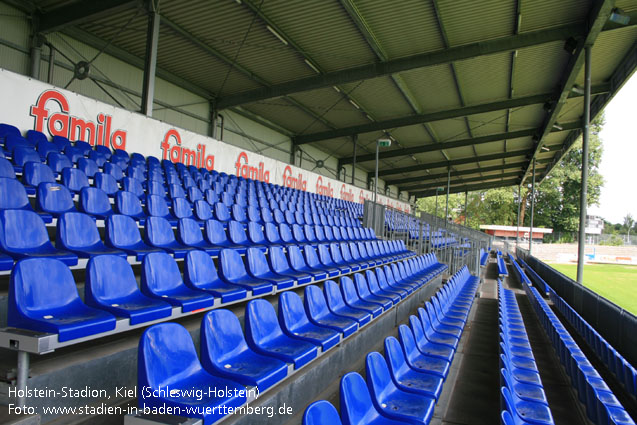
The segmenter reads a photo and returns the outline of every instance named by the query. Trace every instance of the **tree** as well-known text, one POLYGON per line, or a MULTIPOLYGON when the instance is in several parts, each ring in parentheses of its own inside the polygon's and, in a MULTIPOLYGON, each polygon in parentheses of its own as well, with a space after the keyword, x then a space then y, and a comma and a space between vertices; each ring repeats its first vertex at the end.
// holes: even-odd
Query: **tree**
POLYGON ((635 221, 631 214, 629 212, 624 218, 624 225, 627 229, 628 240, 629 238, 630 240, 630 232, 635 223, 635 221))

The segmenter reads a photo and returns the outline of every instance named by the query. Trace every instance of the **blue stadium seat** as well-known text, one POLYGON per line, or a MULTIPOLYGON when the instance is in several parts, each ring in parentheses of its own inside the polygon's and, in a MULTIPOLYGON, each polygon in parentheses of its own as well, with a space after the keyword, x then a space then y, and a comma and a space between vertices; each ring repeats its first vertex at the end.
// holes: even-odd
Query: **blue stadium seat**
POLYGON ((33 162, 40 163, 41 158, 37 152, 33 148, 22 146, 14 148, 13 156, 12 161, 16 172, 22 172, 24 165, 29 162, 33 162))
POLYGON ((116 181, 121 181, 124 177, 124 173, 122 169, 122 168, 115 164, 110 162, 106 162, 103 167, 104 174, 108 174, 112 176, 116 181))
POLYGON ((82 302, 78 294, 73 276, 67 265, 62 262, 52 258, 29 258, 17 262, 11 275, 8 300, 7 322, 8 326, 42 332, 58 334, 58 340, 62 342, 89 336, 115 329, 116 323, 115 317, 107 312, 89 307, 82 302), (54 290, 52 290, 51 282, 55 282, 54 290))
POLYGON ((114 196, 119 189, 117 182, 111 175, 99 172, 94 175, 94 186, 99 189, 103 190, 108 196, 114 196))
POLYGON ((145 226, 145 241, 149 246, 159 248, 173 254, 177 258, 181 258, 185 257, 186 253, 194 248, 183 245, 176 240, 173 230, 170 224, 165 218, 152 216, 147 218, 145 226))
MULTIPOLYGON (((330 266, 325 265, 319 258, 315 250, 311 245, 306 245, 303 250, 305 261, 308 267, 326 272, 329 278, 335 277, 340 275, 341 273, 340 269, 330 266)), ((329 253, 327 255, 329 258, 329 253)))
POLYGON ((145 199, 145 194, 143 186, 141 181, 137 179, 130 177, 126 177, 122 180, 121 184, 123 191, 127 191, 133 193, 137 198, 141 199, 145 199))
POLYGON ((387 297, 391 299, 395 305, 402 299, 406 297, 407 292, 396 289, 390 288, 388 284, 386 287, 381 286, 380 282, 377 278, 377 273, 371 270, 366 270, 365 275, 366 279, 371 292, 376 295, 381 296, 387 297))
POLYGON ((213 218, 211 206, 204 200, 198 200, 194 202, 194 214, 196 219, 200 221, 205 222, 208 220, 213 218))
POLYGON ((342 245, 338 243, 333 243, 329 245, 329 251, 332 259, 335 265, 343 270, 345 268, 349 268, 350 272, 356 272, 361 268, 355 264, 351 264, 344 260, 340 247, 342 245))
POLYGON ((324 425, 328 424, 333 425, 343 425, 339 416, 338 412, 332 404, 325 400, 320 400, 312 403, 305 409, 302 421, 302 425, 324 425))
POLYGON ((183 218, 179 220, 178 229, 178 241, 182 244, 189 247, 206 251, 209 255, 218 256, 221 248, 217 246, 214 246, 205 240, 199 223, 190 218, 183 218))
MULTIPOLYGON (((42 161, 45 161, 49 153, 54 152, 59 153, 57 146, 51 142, 48 141, 44 135, 41 133, 45 138, 44 140, 38 140, 36 143, 36 149, 41 158, 42 161)), ((33 130, 28 130, 31 131, 33 130)))
MULTIPOLYGON (((352 269, 348 266, 343 264, 336 264, 330 252, 329 245, 325 244, 319 244, 318 247, 318 255, 321 263, 326 269, 331 270, 338 270, 340 274, 345 274, 349 273, 352 269)), ((312 250, 308 246, 305 251, 312 250)))
POLYGON ((207 313, 202 320, 201 331, 201 359, 203 367, 212 374, 228 378, 247 386, 257 386, 260 392, 271 387, 286 377, 288 368, 287 364, 279 359, 259 354, 252 350, 247 344, 239 320, 235 314, 228 310, 218 309, 207 313))
POLYGON ((62 171, 62 182, 71 192, 76 193, 81 191, 85 187, 89 187, 89 182, 87 177, 85 173, 79 169, 66 167, 62 171))
POLYGON ((110 246, 126 252, 129 255, 134 255, 138 261, 141 261, 146 254, 153 252, 164 252, 159 248, 150 247, 142 241, 139 229, 135 221, 129 216, 117 214, 113 214, 105 221, 106 229, 106 244, 110 246))
POLYGON ((269 282, 275 285, 278 290, 285 289, 294 286, 296 282, 294 278, 277 274, 272 271, 269 266, 264 253, 259 248, 251 247, 247 249, 246 256, 248 268, 248 272, 251 276, 263 281, 269 282))
POLYGON ((85 174, 89 178, 94 178, 95 174, 99 172, 98 164, 94 160, 87 158, 80 158, 77 164, 77 168, 85 174))
POLYGON ((358 295, 360 299, 369 303, 380 305, 385 310, 390 309, 393 305, 392 299, 385 297, 377 296, 371 293, 367 282, 364 275, 361 273, 356 273, 353 277, 354 284, 358 295))
POLYGON ((255 247, 263 251, 267 251, 267 246, 263 245, 255 245, 249 240, 247 235, 243 224, 236 221, 232 220, 228 222, 228 237, 231 242, 236 245, 250 247, 255 247))
POLYGON ((270 267, 275 273, 295 279, 298 285, 302 285, 310 282, 313 280, 313 276, 308 273, 297 271, 290 267, 290 265, 282 247, 276 246, 270 246, 268 256, 270 267))
POLYGON ((304 304, 309 320, 314 324, 332 329, 342 333, 345 338, 355 332, 359 328, 358 323, 355 319, 338 315, 330 311, 323 293, 320 288, 314 285, 310 285, 305 288, 304 297, 304 304))
POLYGON ((116 316, 128 318, 131 325, 152 321, 172 316, 172 308, 170 304, 162 300, 153 299, 142 294, 137 285, 136 279, 130 264, 123 258, 113 255, 98 255, 89 260, 86 271, 85 300, 87 305, 107 311, 116 316))
POLYGON ((63 149, 64 155, 68 157, 70 161, 74 164, 81 158, 84 157, 84 152, 81 148, 77 148, 74 146, 69 144, 63 149))
POLYGON ((399 425, 406 423, 401 420, 394 420, 382 415, 375 406, 366 383, 362 376, 355 372, 349 372, 342 377, 340 384, 340 405, 343 424, 348 425, 399 425))
POLYGON ((417 348, 413 332, 408 326, 403 324, 399 326, 399 332, 400 342, 407 362, 410 368, 419 371, 436 375, 444 379, 447 375, 450 367, 450 362, 442 358, 421 353, 417 348))
POLYGON ((8 178, 15 179, 15 171, 9 160, 8 160, 4 158, 0 158, 0 177, 3 178, 8 178))
MULTIPOLYGON (((24 186, 20 182, 13 178, 0 177, 0 210, 11 209, 19 209, 33 211, 24 186)), ((48 214, 44 213, 39 216, 46 222, 52 222, 52 217, 48 214)))
POLYGON ((279 322, 284 332, 289 336, 298 338, 309 342, 316 345, 321 346, 323 352, 340 343, 341 333, 333 329, 314 324, 309 319, 303 305, 301 298, 294 291, 288 291, 283 293, 279 296, 278 305, 278 312, 279 322))
POLYGON ((300 247, 295 245, 291 245, 287 247, 290 263, 291 268, 296 272, 300 273, 304 273, 310 275, 315 282, 320 281, 327 278, 327 272, 321 269, 311 267, 307 264, 305 259, 301 251, 300 247))
POLYGON ((169 221, 168 222, 173 226, 177 226, 178 220, 169 210, 165 199, 161 196, 157 195, 149 195, 147 198, 146 205, 147 211, 149 216, 159 217, 169 221))
POLYGON ((141 202, 139 198, 134 193, 123 190, 118 192, 115 197, 115 203, 116 211, 120 214, 126 215, 137 221, 142 225, 145 223, 147 217, 143 210, 141 202))
POLYGON ((313 359, 318 355, 318 346, 300 339, 290 337, 283 333, 278 321, 274 308, 268 301, 261 299, 256 299, 248 302, 245 314, 245 325, 246 339, 250 347, 258 353, 269 356, 278 358, 289 363, 293 363, 296 370, 313 359))
POLYGON ((204 424, 212 424, 224 416, 224 408, 237 408, 246 402, 245 387, 233 381, 210 374, 201 365, 190 334, 183 326, 176 323, 162 323, 151 327, 144 331, 139 343, 138 356, 138 388, 147 388, 149 391, 141 391, 138 402, 139 408, 173 408, 185 416, 188 409, 193 409, 191 415, 202 419, 204 424), (188 392, 201 392, 202 397, 172 397, 165 389, 188 392), (210 391, 211 388, 224 389, 223 395, 215 391, 210 391))
POLYGON ((1 249, 15 259, 34 257, 46 257, 58 259, 68 265, 72 266, 77 264, 78 260, 78 256, 70 252, 58 249, 51 244, 47 230, 43 221, 38 214, 31 211, 11 209, 0 211, 0 245, 1 249), (24 229, 29 229, 28 233, 24 233, 24 229))
POLYGON ((222 281, 219 277, 214 263, 210 255, 202 251, 194 250, 186 254, 184 272, 184 283, 191 288, 208 292, 217 297, 221 298, 222 303, 230 302, 247 297, 247 292, 244 288, 222 281))
POLYGON ((77 211, 71 194, 67 188, 63 185, 55 183, 40 183, 37 188, 36 195, 36 203, 38 210, 42 211, 55 217, 67 212, 75 212, 77 211))
POLYGON ((50 152, 47 156, 47 163, 53 172, 57 174, 61 174, 62 170, 65 168, 72 168, 73 165, 68 157, 64 155, 57 152, 50 152))
POLYGON ((283 245, 285 244, 280 235, 277 226, 270 222, 266 222, 264 226, 266 239, 269 245, 283 245))
POLYGON ((211 307, 214 303, 214 297, 202 291, 190 289, 184 283, 179 269, 174 259, 166 253, 162 252, 154 252, 146 255, 143 260, 142 269, 141 289, 144 294, 156 299, 161 299, 168 302, 174 306, 181 307, 183 312, 186 312, 211 307))
POLYGON ((362 326, 371 321, 374 316, 369 311, 349 306, 345 302, 339 287, 335 282, 330 280, 325 282, 324 287, 324 292, 326 301, 331 312, 339 316, 341 316, 355 320, 362 326))
POLYGON ((348 306, 365 311, 371 314, 375 317, 379 316, 383 311, 383 306, 379 304, 368 302, 360 298, 356 291, 355 286, 351 278, 344 276, 340 280, 340 287, 343 297, 343 299, 348 306))
POLYGON ((39 162, 28 162, 24 164, 23 173, 23 180, 26 185, 33 187, 37 187, 40 183, 44 182, 48 182, 55 183, 55 177, 51 169, 47 165, 42 163, 38 161, 39 162))
POLYGON ((419 394, 437 399, 441 393, 444 380, 442 377, 426 372, 413 369, 409 366, 405 357, 403 349, 399 341, 394 336, 390 336, 385 339, 384 345, 386 357, 392 379, 395 385, 400 389, 404 391, 419 394))
POLYGON ((261 245, 263 246, 270 245, 263 232, 261 224, 254 222, 250 221, 247 225, 248 234, 247 232, 248 239, 252 245, 261 245))
POLYGON ((80 209, 84 212, 94 217, 94 218, 105 219, 112 215, 113 211, 107 194, 103 191, 99 189, 91 187, 84 187, 80 192, 80 209))
POLYGON ((97 255, 110 254, 126 257, 126 253, 118 249, 108 247, 102 242, 95 222, 91 217, 85 214, 77 212, 67 212, 59 217, 57 222, 56 245, 74 253, 83 258, 92 257, 97 255))
POLYGON ((445 333, 440 332, 435 328, 434 328, 426 311, 426 310, 421 307, 418 310, 418 317, 422 325, 426 338, 430 341, 434 343, 448 346, 456 350, 458 344, 459 338, 453 335, 445 333))
POLYGON ((101 155, 105 156, 105 158, 110 159, 110 158, 112 155, 112 153, 109 147, 107 146, 102 145, 98 145, 94 147, 94 152, 98 153, 101 155))
POLYGON ((194 219, 192 208, 189 202, 184 198, 181 197, 177 198, 172 198, 172 212, 175 217, 179 219, 185 219, 183 218, 194 219))
POLYGON ((228 249, 222 249, 219 258, 220 274, 223 280, 229 283, 243 287, 252 291, 252 295, 257 295, 272 292, 273 288, 273 284, 269 282, 253 277, 248 274, 244 263, 240 255, 236 250, 228 249))
MULTIPOLYGON (((89 159, 95 162, 95 164, 99 167, 103 167, 104 164, 108 161, 109 157, 105 155, 101 152, 95 150, 91 152, 90 151, 88 158, 89 159)), ((79 165, 83 158, 79 158, 81 159, 78 159, 78 167, 79 169, 79 165)), ((98 146, 95 148, 99 148, 102 146, 98 146)))
POLYGON ((394 383, 391 378, 385 358, 379 352, 372 352, 367 355, 366 360, 366 368, 367 384, 375 407, 386 416, 396 420, 400 420, 410 423, 415 423, 428 424, 432 417, 436 401, 434 397, 417 394, 401 390, 394 383))
POLYGON ((422 323, 418 317, 414 315, 410 315, 409 322, 413 335, 416 346, 420 352, 428 356, 440 358, 448 362, 452 361, 455 351, 452 347, 435 343, 428 340, 423 328, 422 323))

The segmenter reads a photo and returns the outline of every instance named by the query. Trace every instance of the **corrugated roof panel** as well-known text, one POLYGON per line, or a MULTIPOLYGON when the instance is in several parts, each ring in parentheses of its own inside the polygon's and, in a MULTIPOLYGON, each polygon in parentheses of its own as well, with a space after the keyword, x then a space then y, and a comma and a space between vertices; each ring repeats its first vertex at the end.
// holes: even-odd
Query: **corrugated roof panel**
POLYGON ((533 142, 531 137, 521 138, 511 139, 507 140, 507 151, 515 151, 523 149, 531 149, 533 142))
POLYGON ((469 105, 490 101, 506 99, 509 94, 509 83, 511 63, 511 53, 508 52, 499 54, 481 56, 466 60, 456 62, 455 66, 460 87, 466 104, 469 105))
POLYGON ((255 103, 243 106, 245 109, 253 113, 261 116, 275 123, 279 124, 293 132, 299 133, 308 126, 312 126, 314 131, 324 131, 330 129, 290 103, 282 99, 282 101, 276 105, 270 104, 267 105, 255 103), (280 119, 283 117, 288 117, 284 120, 280 119))
POLYGON ((463 118, 457 118, 434 122, 430 123, 430 126, 437 136, 437 142, 443 142, 468 138, 469 136, 467 130, 465 119, 463 118))
POLYGON ((416 154, 414 155, 420 162, 424 164, 442 161, 445 161, 446 159, 441 151, 437 150, 438 151, 433 151, 429 152, 416 154))
POLYGON ((561 41, 534 46, 518 50, 514 79, 514 97, 535 94, 546 93, 554 91, 559 82, 568 62, 570 55, 563 48, 564 43, 561 41))
POLYGON ((584 22, 592 4, 591 0, 563 0, 559 1, 549 0, 534 0, 532 1, 523 1, 521 7, 521 12, 522 18, 520 30, 523 32, 539 30, 551 27, 564 25, 577 22, 584 22))
POLYGON ((467 117, 473 137, 478 137, 493 134, 504 133, 506 130, 506 117, 507 113, 506 110, 492 112, 472 115, 467 117))
POLYGON ((584 102, 584 97, 578 97, 576 98, 569 98, 566 103, 562 108, 559 114, 557 121, 560 122, 569 122, 576 121, 580 120, 583 114, 584 102))
MULTIPOLYGON (((623 58, 625 54, 637 40, 637 26, 631 26, 629 27, 616 29, 612 31, 601 32, 592 48, 592 76, 592 84, 594 84, 608 80, 623 58)), ((585 71, 583 66, 575 82, 581 86, 584 86, 584 79, 585 71)))
POLYGON ((494 38, 512 35, 514 30, 515 16, 515 2, 498 0, 457 0, 453 1, 439 1, 439 14, 448 36, 450 45, 456 46, 494 38))
POLYGON ((532 128, 539 128, 546 114, 543 108, 543 104, 535 104, 513 109, 511 113, 509 125, 509 130, 512 131, 522 130, 532 128))
POLYGON ((293 0, 285 1, 265 1, 262 5, 262 11, 302 48, 304 53, 313 59, 327 72, 376 61, 376 56, 370 48, 343 8, 336 2, 293 0))
MULTIPOLYGON (((359 124, 369 123, 362 113, 354 107, 340 94, 331 88, 322 89, 298 93, 290 96, 304 105, 318 115, 324 118, 337 127, 359 124)), ((260 102, 265 103, 277 102, 281 99, 273 99, 260 102)))
POLYGON ((433 8, 430 2, 424 2, 420 0, 404 0, 397 2, 357 1, 356 6, 390 59, 413 55, 419 53, 443 49, 444 47, 433 8))
POLYGON ((394 82, 389 76, 365 80, 360 84, 356 83, 352 84, 345 84, 341 86, 344 92, 350 93, 350 97, 366 110, 370 112, 375 119, 380 120, 401 116, 413 114, 414 112, 394 82), (377 101, 382 98, 382 102, 377 101))
POLYGON ((429 67, 411 70, 400 74, 416 98, 420 100, 420 104, 424 112, 430 112, 449 109, 460 106, 456 88, 449 65, 443 64, 429 67))
POLYGON ((147 16, 142 9, 137 8, 110 14, 97 20, 89 22, 79 25, 80 28, 97 36, 108 42, 109 41, 113 44, 133 54, 142 58, 145 56, 145 49, 147 30, 147 16))
POLYGON ((425 126, 421 124, 417 125, 397 128, 391 131, 391 133, 403 146, 408 147, 419 146, 423 145, 432 141, 431 137, 425 128, 425 126))

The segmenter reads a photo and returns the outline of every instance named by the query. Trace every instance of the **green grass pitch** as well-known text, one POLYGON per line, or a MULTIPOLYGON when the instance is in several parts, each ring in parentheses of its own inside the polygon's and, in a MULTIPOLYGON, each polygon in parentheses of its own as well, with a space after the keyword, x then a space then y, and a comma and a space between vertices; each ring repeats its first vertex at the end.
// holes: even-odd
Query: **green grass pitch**
MULTIPOLYGON (((584 267, 583 284, 600 295, 635 315, 637 315, 637 266, 609 264, 586 264, 584 267)), ((573 264, 550 264, 550 266, 567 276, 575 280, 577 271, 577 265, 573 264)))

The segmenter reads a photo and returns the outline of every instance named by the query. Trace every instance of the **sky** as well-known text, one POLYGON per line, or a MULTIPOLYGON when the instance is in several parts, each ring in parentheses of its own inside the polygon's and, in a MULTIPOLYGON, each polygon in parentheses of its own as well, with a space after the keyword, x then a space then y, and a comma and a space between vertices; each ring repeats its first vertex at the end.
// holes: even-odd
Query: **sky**
POLYGON ((602 189, 599 206, 589 206, 588 214, 599 215, 611 223, 623 223, 623 219, 629 212, 637 219, 637 198, 635 188, 637 173, 637 133, 635 129, 637 118, 637 74, 634 74, 630 79, 605 108, 605 124, 600 134, 603 144, 603 153, 600 171, 604 178, 605 183, 602 189))

